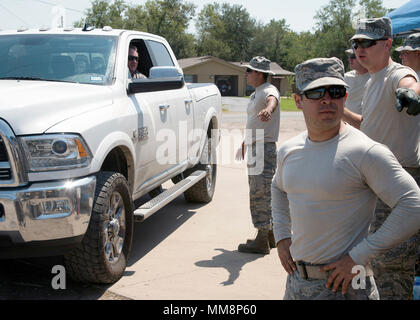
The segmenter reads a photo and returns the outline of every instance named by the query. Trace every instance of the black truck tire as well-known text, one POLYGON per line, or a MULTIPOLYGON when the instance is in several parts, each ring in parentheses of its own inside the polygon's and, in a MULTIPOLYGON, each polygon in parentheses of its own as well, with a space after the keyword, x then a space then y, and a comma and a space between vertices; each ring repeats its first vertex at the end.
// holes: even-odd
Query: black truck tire
POLYGON ((184 192, 184 197, 188 202, 199 203, 207 203, 211 201, 213 197, 215 189, 216 179, 217 174, 216 155, 215 145, 213 142, 212 138, 206 137, 206 139, 200 161, 197 165, 190 169, 188 169, 184 172, 184 176, 187 176, 193 172, 197 170, 203 170, 207 172, 205 177, 190 188, 184 192))
POLYGON ((97 176, 97 180, 94 203, 91 217, 87 231, 80 245, 75 249, 65 256, 66 273, 74 280, 82 282, 103 283, 113 283, 120 279, 123 274, 127 264, 131 248, 133 233, 133 205, 126 179, 122 174, 111 172, 100 172, 97 176))

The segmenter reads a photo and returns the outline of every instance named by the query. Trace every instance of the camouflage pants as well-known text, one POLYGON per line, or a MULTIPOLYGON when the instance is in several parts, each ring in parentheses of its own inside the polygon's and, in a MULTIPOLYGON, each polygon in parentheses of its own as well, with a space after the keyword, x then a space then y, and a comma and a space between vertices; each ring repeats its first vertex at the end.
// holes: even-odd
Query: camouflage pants
POLYGON ((264 152, 257 155, 259 151, 254 143, 250 151, 252 156, 257 161, 252 165, 248 164, 248 175, 249 189, 250 207, 252 222, 255 228, 260 229, 272 229, 271 206, 271 184, 276 168, 276 160, 277 156, 275 143, 264 143, 264 152), (261 170, 252 170, 259 166, 261 170))
POLYGON ((366 276, 366 285, 365 289, 353 289, 350 282, 350 284, 345 295, 341 294, 341 286, 335 294, 331 289, 326 289, 326 280, 308 279, 304 279, 299 276, 297 271, 292 274, 294 275, 288 275, 286 285, 286 291, 283 300, 379 300, 379 294, 373 276, 366 276))
MULTIPOLYGON (((420 242, 420 231, 408 240, 398 246, 391 249, 375 257, 371 262, 375 278, 378 288, 380 296, 382 300, 405 300, 412 299, 414 276, 414 267, 419 258, 420 242)), ((392 209, 388 207, 385 203, 378 199, 376 206, 374 219, 368 232, 372 233, 379 229, 390 213, 392 209)), ((410 172, 415 179, 418 185, 420 185, 420 169, 415 172, 410 172)))

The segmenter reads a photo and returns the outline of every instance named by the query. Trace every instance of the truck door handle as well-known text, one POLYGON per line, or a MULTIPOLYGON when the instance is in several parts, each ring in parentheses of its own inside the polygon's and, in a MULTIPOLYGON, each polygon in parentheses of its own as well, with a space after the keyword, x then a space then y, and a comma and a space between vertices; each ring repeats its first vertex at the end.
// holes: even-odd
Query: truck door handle
POLYGON ((159 105, 159 109, 162 111, 169 109, 170 105, 168 104, 161 104, 163 105, 159 105))
POLYGON ((185 102, 185 104, 189 104, 193 102, 193 100, 191 99, 186 99, 185 102))

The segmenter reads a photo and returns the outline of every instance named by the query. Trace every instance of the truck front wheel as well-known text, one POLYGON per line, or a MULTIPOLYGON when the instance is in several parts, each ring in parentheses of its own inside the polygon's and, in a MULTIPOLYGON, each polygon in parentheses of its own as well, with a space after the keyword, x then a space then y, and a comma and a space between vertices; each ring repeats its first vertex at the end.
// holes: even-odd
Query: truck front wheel
POLYGON ((100 172, 97 177, 97 182, 95 194, 95 198, 91 217, 87 231, 80 246, 65 256, 66 265, 66 269, 71 278, 76 281, 100 283, 113 283, 120 279, 123 274, 127 264, 132 242, 133 230, 133 206, 127 182, 124 176, 118 173, 108 172, 100 172))

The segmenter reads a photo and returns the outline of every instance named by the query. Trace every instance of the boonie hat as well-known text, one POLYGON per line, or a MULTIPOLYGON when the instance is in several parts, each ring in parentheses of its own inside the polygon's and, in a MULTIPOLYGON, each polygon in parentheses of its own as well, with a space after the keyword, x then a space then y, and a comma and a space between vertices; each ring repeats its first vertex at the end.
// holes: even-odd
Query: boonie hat
POLYGON ((335 57, 330 58, 317 58, 308 60, 300 64, 295 67, 296 85, 297 89, 301 92, 327 85, 339 85, 349 87, 344 80, 344 65, 342 61, 335 57))
POLYGON ((274 72, 270 71, 270 65, 271 61, 266 58, 262 56, 256 56, 250 60, 249 64, 245 64, 241 66, 247 68, 260 72, 265 73, 267 73, 272 75, 276 74, 274 72))
POLYGON ((420 33, 416 33, 412 34, 405 39, 403 46, 397 48, 396 51, 420 51, 420 33))
POLYGON ((392 23, 390 18, 386 17, 381 18, 365 19, 360 20, 357 24, 356 31, 355 35, 349 40, 358 39, 362 39, 377 40, 385 38, 392 38, 392 23))

